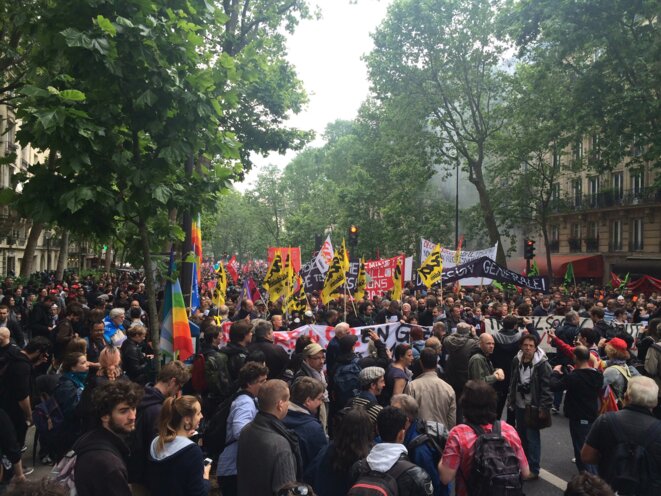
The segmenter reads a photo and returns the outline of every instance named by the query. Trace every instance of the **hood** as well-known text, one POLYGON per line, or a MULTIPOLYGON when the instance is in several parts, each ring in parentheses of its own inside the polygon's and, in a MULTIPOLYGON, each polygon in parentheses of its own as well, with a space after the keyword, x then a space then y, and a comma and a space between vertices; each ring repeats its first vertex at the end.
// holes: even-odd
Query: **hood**
POLYGON ((157 446, 158 436, 153 440, 150 447, 150 458, 157 462, 163 461, 178 454, 182 450, 194 444, 190 439, 182 436, 177 436, 174 440, 165 444, 163 450, 157 453, 156 446, 157 446))
POLYGON ((443 347, 448 351, 454 351, 464 347, 469 340, 477 342, 471 338, 470 334, 458 334, 456 333, 446 337, 443 341, 443 347))
POLYGON ((408 454, 406 447, 404 445, 396 443, 380 443, 375 445, 367 456, 366 460, 371 470, 381 472, 387 472, 400 458, 402 454, 408 454))
MULTIPOLYGON (((533 367, 542 362, 547 360, 547 357, 544 351, 540 348, 538 348, 535 352, 533 356, 532 363, 533 367)), ((519 351, 516 356, 519 362, 520 364, 522 360, 522 351, 519 351)))
POLYGON ((156 388, 152 385, 146 385, 145 388, 145 392, 140 402, 139 409, 142 410, 148 407, 155 405, 161 404, 164 402, 165 398, 161 392, 156 388))
POLYGON ((603 383, 603 374, 592 368, 586 368, 584 369, 575 369, 573 373, 591 389, 596 389, 602 387, 603 383))
POLYGON ((282 422, 289 429, 294 429, 305 425, 314 423, 319 424, 319 421, 305 409, 300 407, 293 409, 291 403, 288 412, 282 422))
POLYGON ((493 337, 496 344, 505 345, 513 345, 519 346, 519 341, 522 335, 522 331, 515 329, 511 329, 509 330, 501 330, 497 332, 492 334, 492 338, 493 337))

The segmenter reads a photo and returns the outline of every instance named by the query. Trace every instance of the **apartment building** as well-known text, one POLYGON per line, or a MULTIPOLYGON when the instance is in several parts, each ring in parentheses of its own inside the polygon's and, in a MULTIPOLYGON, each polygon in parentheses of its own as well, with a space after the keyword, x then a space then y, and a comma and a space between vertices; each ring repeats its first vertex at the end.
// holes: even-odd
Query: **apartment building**
MULTIPOLYGON (((581 139, 566 156, 555 155, 552 159, 563 171, 558 182, 553 185, 549 235, 555 275, 561 277, 560 264, 573 263, 577 277, 588 277, 608 282, 611 271, 621 275, 628 273, 661 276, 661 188, 659 184, 660 169, 652 164, 632 165, 630 161, 625 161, 613 170, 601 173, 586 170, 583 166, 572 172, 571 163, 559 163, 570 161, 578 163, 598 157, 598 141, 594 137, 581 139)), ((640 150, 633 145, 630 152, 634 156, 639 156, 640 150)), ((544 246, 540 239, 536 245, 544 246)))

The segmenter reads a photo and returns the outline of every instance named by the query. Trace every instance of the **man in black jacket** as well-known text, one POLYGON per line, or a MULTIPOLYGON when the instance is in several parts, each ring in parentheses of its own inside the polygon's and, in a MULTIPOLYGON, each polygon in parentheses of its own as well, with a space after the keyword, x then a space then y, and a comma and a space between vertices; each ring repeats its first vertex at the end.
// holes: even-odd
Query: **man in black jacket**
POLYGON ((129 442, 131 452, 127 463, 130 482, 144 484, 146 479, 147 456, 151 442, 158 433, 158 422, 163 403, 167 397, 176 397, 190 378, 190 372, 183 362, 177 360, 170 362, 162 367, 154 385, 149 384, 144 387, 144 393, 137 409, 135 425, 135 429, 131 434, 129 442))
POLYGON ((136 408, 142 396, 142 389, 137 384, 127 381, 113 381, 98 387, 94 396, 94 403, 101 426, 82 436, 74 445, 73 450, 76 454, 75 483, 78 496, 128 496, 132 494, 129 484, 126 462, 129 450, 124 438, 135 429, 136 408))
POLYGON ((273 327, 270 322, 263 320, 259 320, 254 323, 253 331, 255 340, 248 348, 251 353, 261 351, 264 355, 266 364, 269 369, 269 379, 276 379, 281 378, 289 362, 289 356, 285 350, 281 346, 274 344, 274 340, 273 327))
POLYGON ((585 346, 578 346, 574 349, 575 365, 572 372, 566 374, 566 366, 560 365, 555 366, 552 373, 550 383, 551 390, 555 392, 567 391, 564 406, 564 414, 569 420, 570 434, 572 441, 577 468, 579 472, 586 470, 596 475, 596 467, 592 465, 586 465, 581 461, 580 452, 591 426, 599 414, 598 409, 600 395, 603 384, 603 375, 595 369, 590 367, 590 352, 585 346))
POLYGON ((422 468, 408 461, 407 450, 403 444, 406 434, 407 418, 403 410, 387 405, 379 414, 377 418, 377 429, 382 442, 375 445, 366 459, 360 460, 354 464, 351 470, 353 481, 358 481, 361 475, 368 473, 382 473, 397 474, 396 479, 399 496, 424 496, 433 494, 433 486, 429 474, 422 468))

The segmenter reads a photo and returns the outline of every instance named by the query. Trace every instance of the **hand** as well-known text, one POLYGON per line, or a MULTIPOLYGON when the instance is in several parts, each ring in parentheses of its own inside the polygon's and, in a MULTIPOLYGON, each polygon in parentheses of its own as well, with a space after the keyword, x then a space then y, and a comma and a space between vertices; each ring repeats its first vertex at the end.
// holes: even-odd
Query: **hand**
POLYGON ((504 371, 501 369, 499 368, 494 371, 494 375, 497 381, 503 381, 505 377, 504 371))
POLYGON ((211 464, 209 464, 204 466, 203 478, 206 480, 209 480, 210 476, 211 464))
POLYGON ((601 348, 605 347, 606 343, 606 338, 602 338, 599 340, 598 347, 601 348))
POLYGON ((555 330, 551 328, 548 330, 548 334, 551 338, 555 338, 556 337, 555 330))
POLYGON ((532 324, 532 320, 526 317, 523 317, 522 320, 524 324, 525 325, 532 324))
POLYGON ((554 372, 560 372, 558 373, 563 374, 562 367, 562 365, 556 365, 553 369, 554 372))
POLYGON ((380 338, 378 334, 373 330, 370 329, 368 332, 369 338, 373 341, 375 342, 380 340, 380 338))

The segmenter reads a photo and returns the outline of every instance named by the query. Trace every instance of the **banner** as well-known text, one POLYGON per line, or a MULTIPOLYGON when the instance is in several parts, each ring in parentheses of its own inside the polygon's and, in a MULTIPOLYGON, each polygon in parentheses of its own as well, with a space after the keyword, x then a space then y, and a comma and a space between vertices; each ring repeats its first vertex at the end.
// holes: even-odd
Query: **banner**
MULTIPOLYGON (((404 255, 388 259, 368 261, 365 262, 365 269, 367 276, 367 283, 366 290, 368 299, 372 299, 376 295, 380 295, 393 289, 393 274, 398 264, 398 260, 404 261, 404 255)), ((359 264, 356 264, 356 276, 357 276, 359 264)), ((353 272, 353 263, 350 271, 353 272)))
MULTIPOLYGON (((388 349, 393 350, 396 345, 403 343, 409 343, 409 335, 411 326, 408 324, 392 323, 377 325, 352 328, 348 332, 357 336, 358 339, 355 351, 365 356, 367 355, 369 338, 366 333, 367 330, 372 330, 378 334, 380 339, 384 341, 388 349)), ((295 348, 296 340, 302 335, 308 335, 312 337, 315 342, 319 343, 322 347, 326 348, 334 335, 334 328, 330 326, 318 325, 305 325, 294 330, 283 332, 274 332, 274 343, 283 347, 287 352, 291 353, 295 348)), ((432 327, 417 326, 423 329, 425 340, 431 335, 432 327)))
MULTIPOLYGON (((497 247, 497 243, 493 247, 475 251, 459 250, 459 256, 462 264, 479 258, 486 257, 496 261, 497 247)), ((444 269, 456 266, 457 251, 444 248, 441 248, 441 256, 444 269)), ((437 244, 421 238, 421 264, 427 258, 435 246, 437 244)), ((492 282, 490 278, 475 278, 470 278, 462 279, 461 283, 465 286, 471 286, 488 285, 492 282)), ((417 282, 419 283, 419 277, 417 282)))
POLYGON ((498 265, 495 261, 487 257, 483 257, 448 269, 444 267, 442 279, 444 284, 466 279, 467 278, 491 278, 503 283, 509 283, 528 288, 534 291, 546 292, 548 288, 548 281, 546 277, 527 277, 498 265))
MULTIPOLYGON (((550 339, 547 332, 551 329, 557 329, 564 323, 565 317, 556 315, 555 316, 527 317, 531 320, 535 330, 539 333, 541 339, 540 346, 546 353, 555 353, 556 349, 550 345, 550 339)), ((493 335, 502 328, 502 324, 495 319, 491 318, 485 318, 485 330, 493 335)), ((626 323, 624 327, 625 332, 632 336, 635 342, 638 335, 644 326, 642 323, 634 324, 626 323)), ((590 318, 580 318, 579 328, 593 328, 593 323, 590 318)), ((637 349, 634 346, 633 350, 637 349)))
POLYGON ((267 266, 270 266, 272 261, 277 251, 281 254, 283 264, 289 256, 293 262, 294 272, 297 273, 301 270, 301 264, 300 247, 268 247, 267 252, 267 266))

